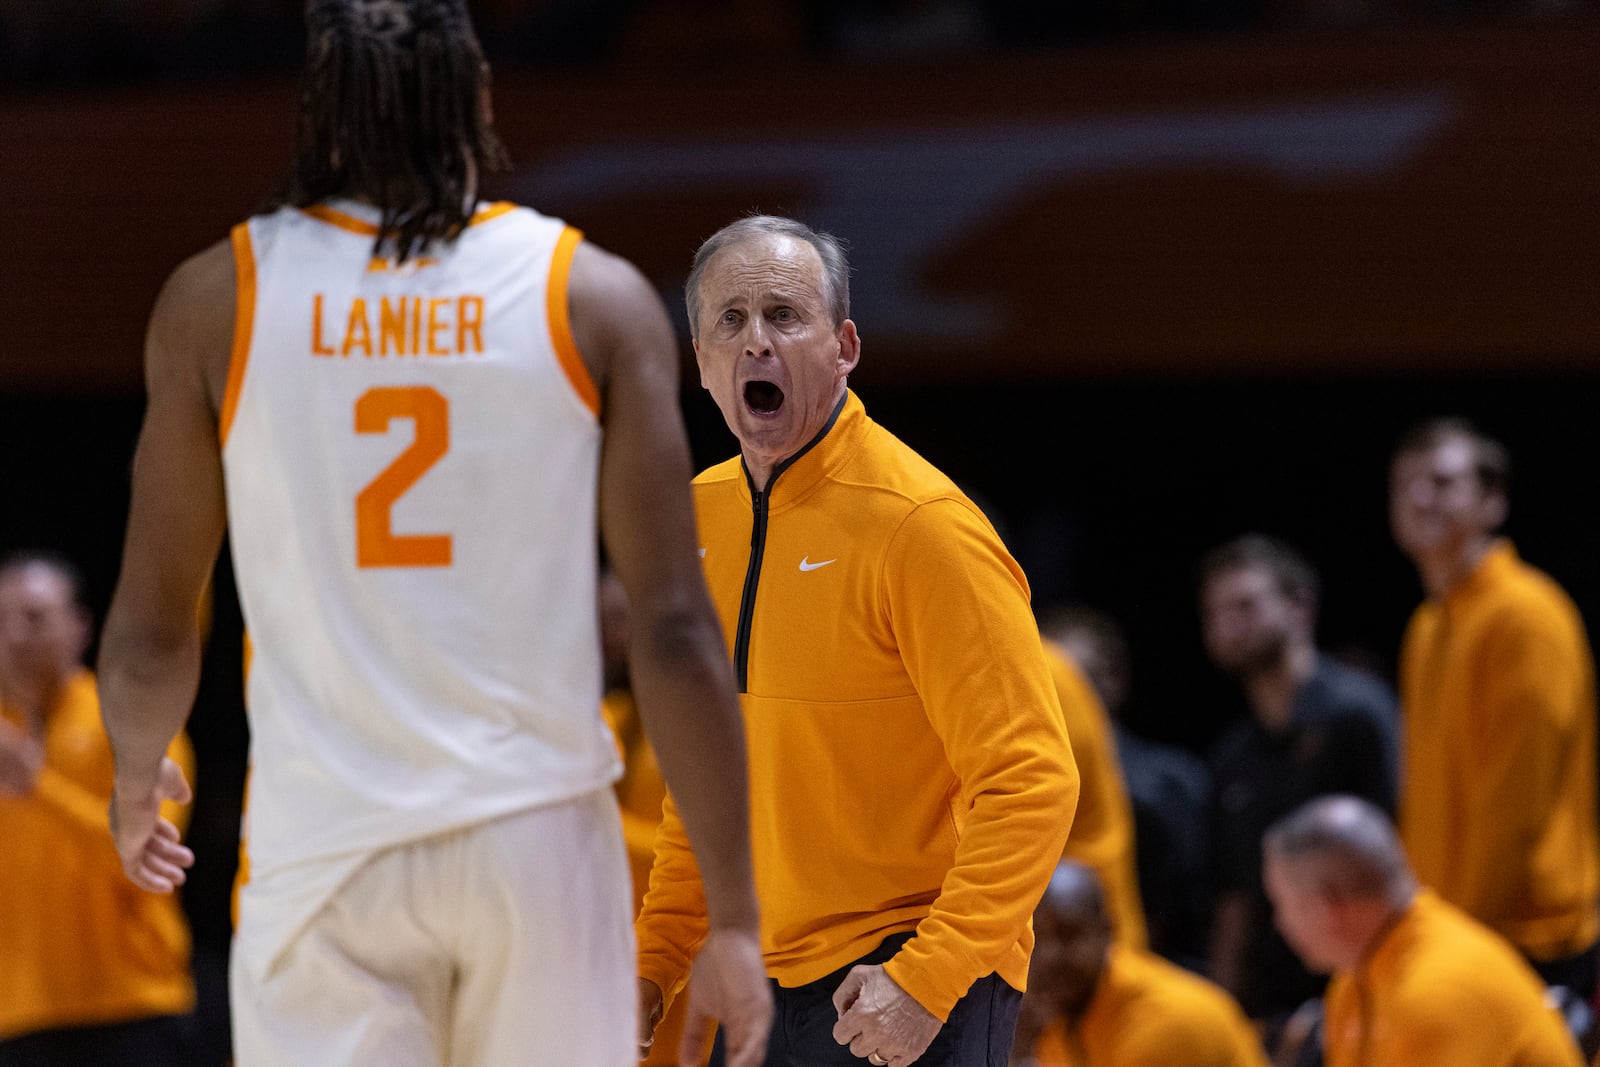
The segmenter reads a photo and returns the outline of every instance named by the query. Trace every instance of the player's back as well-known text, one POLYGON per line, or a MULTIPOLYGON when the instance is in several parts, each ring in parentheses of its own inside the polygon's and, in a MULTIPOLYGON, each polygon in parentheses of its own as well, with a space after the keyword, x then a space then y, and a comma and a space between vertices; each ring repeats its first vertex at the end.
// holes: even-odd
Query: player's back
POLYGON ((249 846, 253 875, 299 861, 385 846, 585 792, 616 777, 617 756, 598 713, 599 655, 595 612, 596 490, 600 436, 597 393, 574 347, 567 322, 566 275, 579 234, 559 222, 507 204, 482 209, 454 243, 430 246, 403 264, 372 256, 377 213, 361 205, 339 202, 256 217, 233 232, 240 310, 221 424, 232 550, 253 651, 247 690, 253 740, 249 846))

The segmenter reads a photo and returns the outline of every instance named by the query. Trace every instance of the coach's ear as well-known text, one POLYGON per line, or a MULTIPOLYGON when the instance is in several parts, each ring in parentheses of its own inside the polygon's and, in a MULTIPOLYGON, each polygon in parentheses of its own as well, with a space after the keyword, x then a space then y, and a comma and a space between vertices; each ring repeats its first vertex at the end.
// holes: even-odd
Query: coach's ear
POLYGON ((691 344, 695 355, 697 367, 699 371, 700 383, 701 387, 709 391, 710 385, 707 379, 707 369, 704 361, 701 356, 697 337, 691 337, 691 344))
POLYGON ((836 335, 838 350, 836 356, 836 372, 839 378, 843 379, 851 373, 859 361, 861 349, 860 337, 853 320, 845 319, 836 335))

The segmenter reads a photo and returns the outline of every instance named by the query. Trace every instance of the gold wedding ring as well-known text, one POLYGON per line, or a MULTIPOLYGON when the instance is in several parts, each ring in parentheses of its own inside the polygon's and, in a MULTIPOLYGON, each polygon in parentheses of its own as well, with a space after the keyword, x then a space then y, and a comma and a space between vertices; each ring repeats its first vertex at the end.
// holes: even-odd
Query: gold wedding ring
POLYGON ((867 1062, 875 1067, 887 1067, 888 1061, 884 1058, 875 1050, 867 1056, 867 1062))

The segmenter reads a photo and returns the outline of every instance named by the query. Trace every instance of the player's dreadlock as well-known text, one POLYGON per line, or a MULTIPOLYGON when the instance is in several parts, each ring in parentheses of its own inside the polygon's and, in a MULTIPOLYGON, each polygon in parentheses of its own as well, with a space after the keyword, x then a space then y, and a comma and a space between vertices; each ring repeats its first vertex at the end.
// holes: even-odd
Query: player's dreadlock
POLYGON ((373 252, 404 259, 433 241, 454 239, 471 218, 474 176, 507 166, 507 155, 484 114, 481 96, 487 85, 487 68, 463 0, 308 0, 307 13, 308 48, 300 102, 293 167, 275 202, 306 207, 332 195, 367 199, 381 210, 380 234, 373 252))

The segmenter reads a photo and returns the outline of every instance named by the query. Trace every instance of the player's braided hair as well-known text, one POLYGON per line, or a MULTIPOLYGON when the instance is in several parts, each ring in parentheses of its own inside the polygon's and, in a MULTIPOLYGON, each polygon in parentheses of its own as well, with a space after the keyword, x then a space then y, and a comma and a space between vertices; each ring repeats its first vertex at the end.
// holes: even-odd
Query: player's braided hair
POLYGON ((381 211, 380 234, 373 251, 404 259, 433 241, 454 239, 471 218, 475 176, 507 165, 507 155, 485 116, 481 99, 489 74, 463 0, 309 0, 306 16, 308 40, 292 171, 274 202, 305 207, 331 196, 359 197, 374 203, 381 211))

